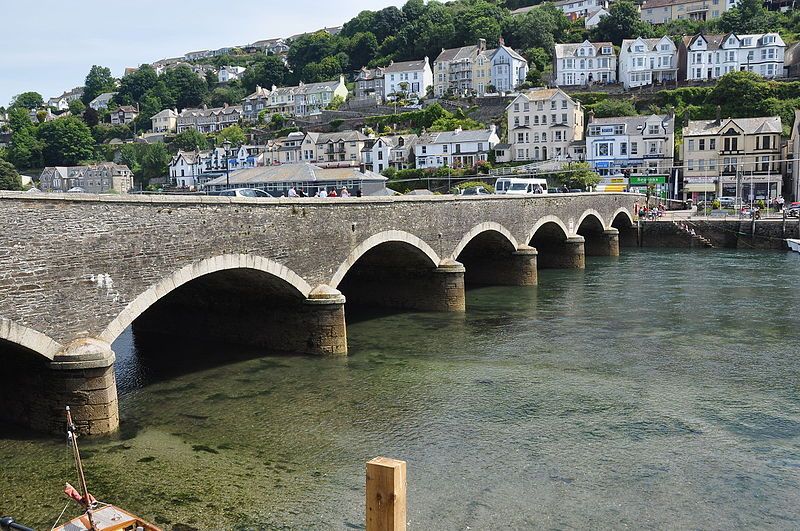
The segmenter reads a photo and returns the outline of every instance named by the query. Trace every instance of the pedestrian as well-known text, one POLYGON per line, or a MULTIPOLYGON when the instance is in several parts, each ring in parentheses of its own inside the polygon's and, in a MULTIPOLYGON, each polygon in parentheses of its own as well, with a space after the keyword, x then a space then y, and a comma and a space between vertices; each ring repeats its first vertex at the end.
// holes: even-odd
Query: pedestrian
POLYGON ((781 212, 783 211, 785 203, 785 199, 781 196, 778 196, 777 201, 778 207, 778 211, 781 212))
POLYGON ((307 197, 307 195, 303 190, 301 187, 298 191, 297 189, 298 196, 301 198, 303 198, 307 197))
POLYGON ((340 194, 340 197, 344 198, 348 198, 351 197, 351 196, 347 188, 348 187, 343 187, 340 194))
POLYGON ((356 197, 361 198, 362 196, 362 191, 360 187, 356 192, 356 197))
POLYGON ((338 195, 335 188, 333 188, 328 195, 328 197, 338 197, 338 195))
POLYGON ((289 189, 288 193, 288 197, 293 198, 299 197, 299 196, 295 188, 293 186, 289 189))
POLYGON ((325 198, 328 197, 328 194, 326 189, 325 188, 321 188, 318 193, 317 196, 317 197, 321 198, 325 198))

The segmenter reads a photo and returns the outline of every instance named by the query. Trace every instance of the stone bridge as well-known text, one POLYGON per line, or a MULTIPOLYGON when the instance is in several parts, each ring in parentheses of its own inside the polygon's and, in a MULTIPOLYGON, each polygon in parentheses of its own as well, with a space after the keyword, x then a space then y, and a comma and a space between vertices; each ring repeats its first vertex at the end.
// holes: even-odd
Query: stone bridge
POLYGON ((130 325, 138 332, 247 344, 273 351, 326 355, 347 354, 345 306, 377 306, 428 311, 465 311, 464 284, 536 285, 538 267, 584 268, 586 255, 617 255, 621 245, 636 245, 632 216, 633 204, 642 197, 630 194, 565 194, 528 197, 463 197, 443 196, 387 198, 273 199, 143 196, 41 195, 0 192, 0 353, 6 376, 0 390, 0 418, 44 431, 61 430, 63 405, 70 404, 80 429, 99 434, 115 431, 119 423, 112 343, 130 325))

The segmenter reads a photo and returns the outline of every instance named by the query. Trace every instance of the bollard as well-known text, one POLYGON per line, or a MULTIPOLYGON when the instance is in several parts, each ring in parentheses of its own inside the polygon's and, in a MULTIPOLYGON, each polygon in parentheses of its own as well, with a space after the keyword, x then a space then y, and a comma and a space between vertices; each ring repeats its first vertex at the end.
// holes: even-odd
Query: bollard
POLYGON ((366 531, 401 531, 406 529, 406 462, 383 457, 377 457, 366 464, 366 531))

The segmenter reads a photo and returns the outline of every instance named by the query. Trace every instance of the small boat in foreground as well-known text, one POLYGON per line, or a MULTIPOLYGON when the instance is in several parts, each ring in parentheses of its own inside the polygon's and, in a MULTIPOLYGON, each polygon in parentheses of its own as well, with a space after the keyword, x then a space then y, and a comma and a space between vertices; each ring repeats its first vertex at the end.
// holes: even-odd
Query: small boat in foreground
POLYGON ((790 250, 800 253, 800 239, 787 239, 786 241, 788 246, 790 250))
POLYGON ((161 531, 161 529, 130 513, 115 506, 97 501, 88 491, 84 474, 77 441, 77 433, 71 417, 70 409, 67 405, 66 411, 67 423, 67 437, 73 451, 78 477, 80 490, 67 483, 64 491, 67 496, 79 504, 84 509, 84 514, 60 526, 54 528, 54 531, 161 531))

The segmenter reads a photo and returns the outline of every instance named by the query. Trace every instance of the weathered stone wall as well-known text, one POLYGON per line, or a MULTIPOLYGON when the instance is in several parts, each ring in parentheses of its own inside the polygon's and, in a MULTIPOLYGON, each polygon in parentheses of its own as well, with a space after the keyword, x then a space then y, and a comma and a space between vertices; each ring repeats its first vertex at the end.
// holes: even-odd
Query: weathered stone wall
MULTIPOLYGON (((52 357, 54 350, 81 336, 96 337, 109 327, 122 314, 135 317, 175 286, 199 275, 198 261, 210 261, 212 268, 223 269, 254 261, 267 263, 270 271, 292 282, 303 297, 316 285, 331 284, 342 265, 357 258, 351 254, 372 237, 376 242, 413 236, 425 244, 435 259, 458 258, 452 254, 463 248, 473 229, 484 222, 503 227, 519 247, 528 243, 539 220, 546 217, 556 218, 573 237, 577 222, 588 209, 598 212, 607 228, 621 208, 630 211, 641 196, 629 194, 561 194, 557 196, 463 198, 450 196, 413 198, 309 199, 305 200, 192 197, 57 196, 1 192, 0 197, 0 322, 13 323, 21 332, 11 339, 52 357)), ((113 335, 101 338, 109 343, 117 336, 113 335)))
MULTIPOLYGON (((786 249, 785 238, 800 238, 800 220, 759 220, 754 223, 750 220, 691 220, 686 222, 688 227, 694 228, 696 233, 709 239, 716 248, 763 249, 786 249)), ((688 234, 670 222, 658 221, 643 221, 641 225, 642 247, 691 247, 697 245, 688 234)))

